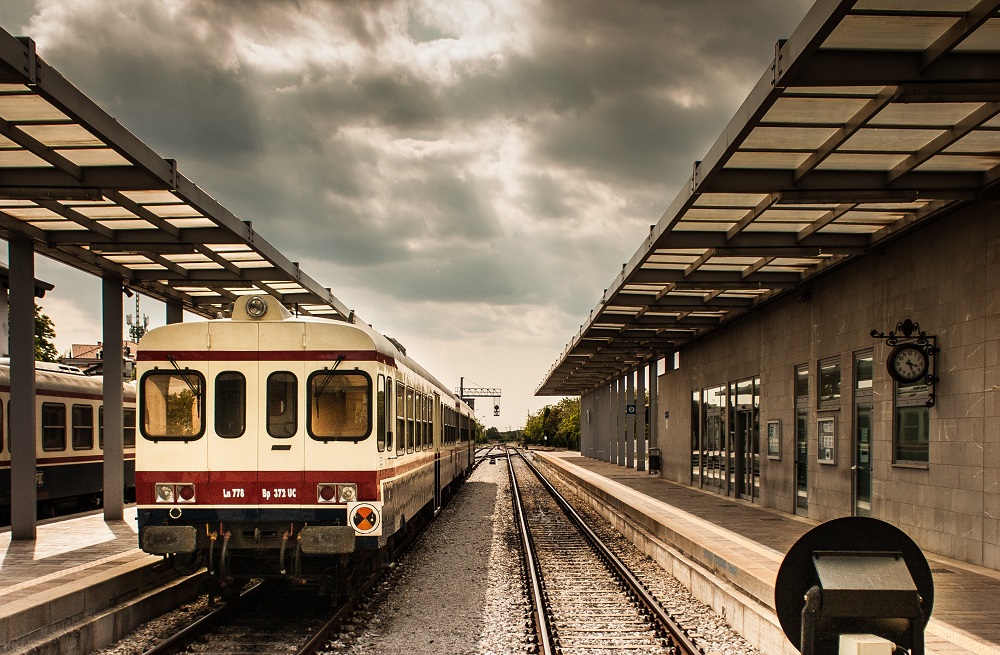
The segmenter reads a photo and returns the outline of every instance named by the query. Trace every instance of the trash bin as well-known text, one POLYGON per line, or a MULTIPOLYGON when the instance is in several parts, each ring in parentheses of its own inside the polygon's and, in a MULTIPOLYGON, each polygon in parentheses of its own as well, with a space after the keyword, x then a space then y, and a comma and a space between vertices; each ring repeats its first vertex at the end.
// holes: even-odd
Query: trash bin
POLYGON ((648 468, 650 473, 655 472, 661 472, 661 456, 659 448, 650 448, 648 458, 648 468))

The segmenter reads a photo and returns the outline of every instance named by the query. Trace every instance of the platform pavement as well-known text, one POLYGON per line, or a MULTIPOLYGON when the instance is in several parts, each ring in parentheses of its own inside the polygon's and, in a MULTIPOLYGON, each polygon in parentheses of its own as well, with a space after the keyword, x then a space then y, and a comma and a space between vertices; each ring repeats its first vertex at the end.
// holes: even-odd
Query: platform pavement
MULTIPOLYGON (((774 580, 785 554, 795 542, 818 522, 665 480, 657 476, 568 452, 535 452, 624 512, 647 533, 652 534, 724 580, 770 610, 770 629, 778 625, 773 613, 774 580)), ((927 653, 937 655, 1000 655, 1000 572, 925 552, 934 578, 935 600, 931 619, 925 632, 927 653)), ((787 639, 779 637, 784 642, 779 649, 789 652, 787 639)), ((754 623, 740 613, 738 622, 754 623)), ((778 653, 779 647, 763 649, 769 653, 778 653)))
POLYGON ((138 577, 143 569, 160 562, 162 558, 147 555, 138 549, 135 507, 125 509, 123 521, 105 521, 101 512, 61 519, 48 520, 37 524, 35 541, 12 540, 9 528, 0 531, 0 653, 8 645, 50 626, 79 619, 93 609, 111 602, 128 580, 138 577))

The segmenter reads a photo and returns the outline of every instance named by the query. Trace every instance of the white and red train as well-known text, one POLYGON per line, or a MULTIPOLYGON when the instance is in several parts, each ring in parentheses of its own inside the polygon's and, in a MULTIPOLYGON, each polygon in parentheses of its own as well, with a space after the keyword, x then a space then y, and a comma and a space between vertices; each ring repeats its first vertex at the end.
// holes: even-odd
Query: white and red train
MULTIPOLYGON (((36 491, 39 516, 49 516, 61 511, 93 509, 101 505, 103 482, 103 377, 89 376, 74 367, 36 362, 35 383, 36 387, 35 404, 36 491)), ((5 358, 0 363, 0 524, 9 525, 11 496, 9 412, 10 386, 9 360, 5 358)), ((131 501, 134 492, 135 384, 124 382, 124 463, 125 501, 131 501)))
POLYGON ((472 409, 408 357, 402 347, 364 324, 309 317, 294 317, 273 296, 255 295, 238 298, 230 318, 168 325, 145 334, 137 351, 139 429, 136 450, 136 490, 140 546, 148 553, 181 556, 205 563, 218 580, 289 576, 293 579, 319 581, 343 575, 343 569, 380 553, 414 518, 434 512, 451 488, 466 477, 473 460, 475 420, 472 409))

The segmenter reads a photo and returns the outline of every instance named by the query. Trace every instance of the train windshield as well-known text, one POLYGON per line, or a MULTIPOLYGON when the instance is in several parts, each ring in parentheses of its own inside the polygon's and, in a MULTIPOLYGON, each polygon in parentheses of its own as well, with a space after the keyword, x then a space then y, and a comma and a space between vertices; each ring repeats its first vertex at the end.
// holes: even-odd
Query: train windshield
POLYGON ((151 440, 188 440, 200 438, 204 432, 205 385, 204 380, 200 373, 192 370, 170 371, 155 370, 145 375, 141 385, 141 401, 142 422, 141 431, 144 437, 151 440))
POLYGON ((337 439, 348 440, 360 440, 369 436, 372 426, 371 390, 372 380, 367 374, 357 371, 318 371, 309 377, 309 433, 312 438, 319 440, 337 439))

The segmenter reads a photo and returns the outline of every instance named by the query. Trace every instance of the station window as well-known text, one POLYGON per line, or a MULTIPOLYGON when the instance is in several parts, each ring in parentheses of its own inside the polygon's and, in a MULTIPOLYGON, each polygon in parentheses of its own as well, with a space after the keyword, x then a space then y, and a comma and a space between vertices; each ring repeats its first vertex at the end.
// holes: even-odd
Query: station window
POLYGON ((357 441, 367 438, 371 433, 372 424, 371 409, 371 379, 368 374, 360 371, 341 371, 325 370, 311 374, 308 384, 309 411, 308 432, 312 438, 320 440, 350 440, 357 441))
POLYGON ((144 438, 152 440, 191 440, 200 438, 204 432, 205 382, 203 376, 197 371, 186 369, 178 371, 153 370, 144 376, 140 385, 140 411, 142 415, 141 431, 144 438))
POLYGON ((91 450, 94 446, 94 414, 92 405, 74 404, 72 407, 72 446, 74 450, 91 450))
POLYGON ((401 381, 397 381, 396 388, 396 412, 397 416, 396 449, 397 455, 403 453, 405 449, 406 419, 405 416, 405 386, 401 381))
POLYGON ((61 403, 42 403, 42 446, 44 451, 64 451, 66 447, 66 405, 61 403))
POLYGON ((795 367, 795 450, 794 455, 796 484, 795 485, 795 512, 801 514, 808 514, 808 461, 809 405, 809 374, 808 365, 800 365, 795 367))
POLYGON ((215 408, 215 432, 219 437, 228 438, 237 438, 243 435, 246 429, 246 378, 242 373, 234 371, 220 372, 216 377, 214 398, 215 408))
POLYGON ((839 407, 841 395, 841 373, 840 358, 837 357, 819 361, 819 367, 818 396, 820 409, 835 409, 839 407))
POLYGON ((894 463, 925 465, 929 462, 929 435, 930 409, 927 404, 930 398, 930 390, 923 380, 907 385, 895 383, 895 414, 894 463))
POLYGON ((295 435, 297 431, 297 378, 292 372, 274 372, 267 378, 267 431, 270 436, 277 438, 289 438, 295 435))

